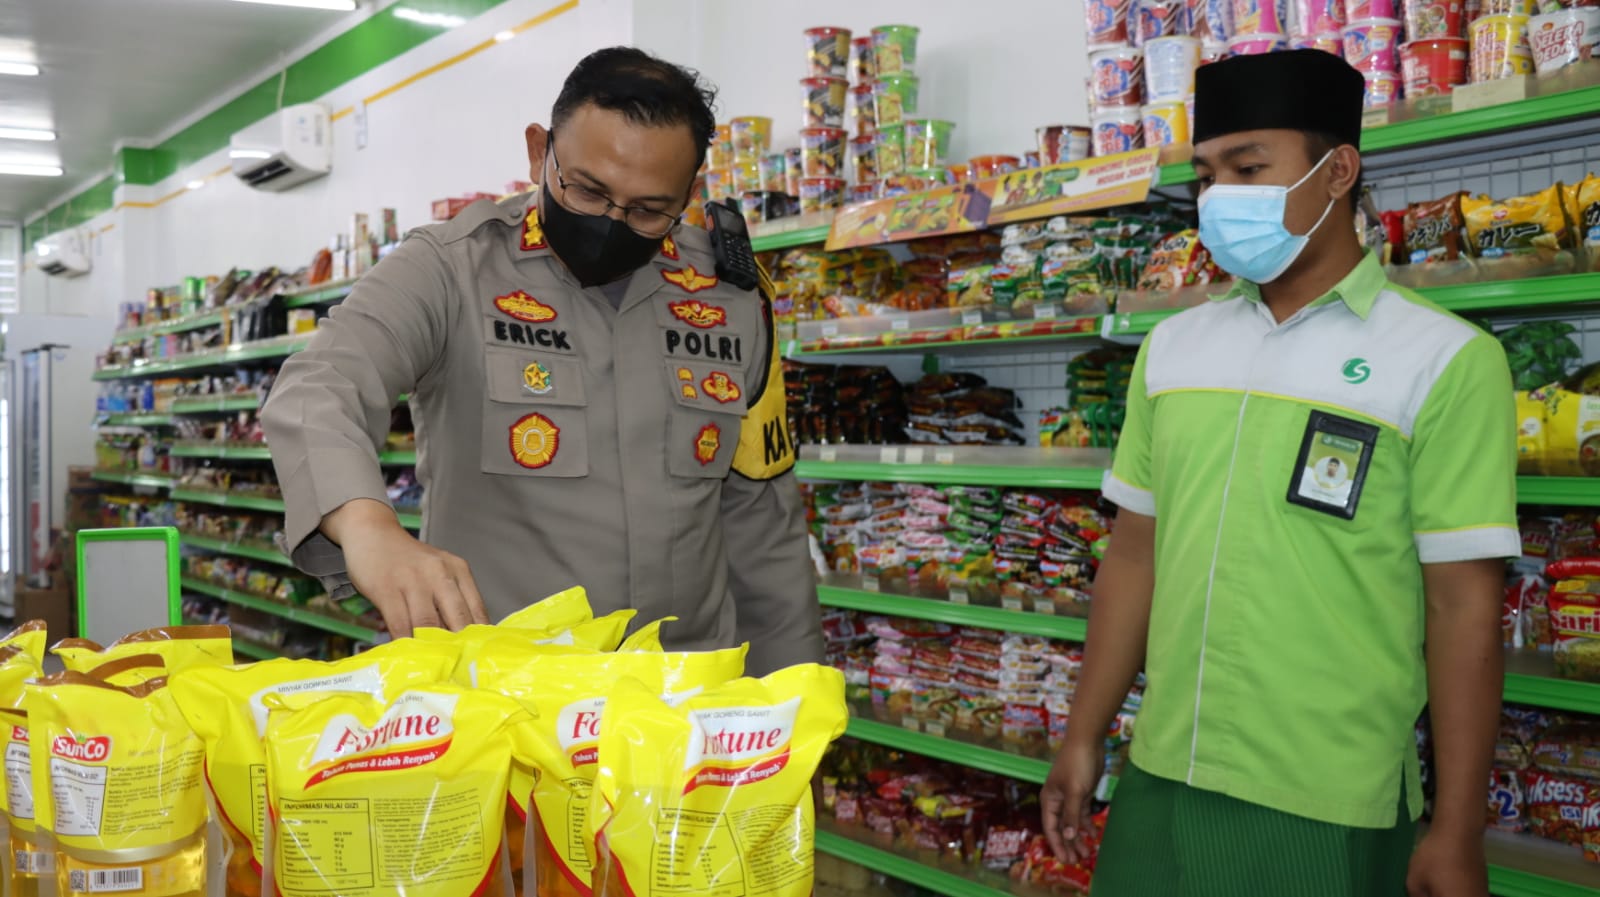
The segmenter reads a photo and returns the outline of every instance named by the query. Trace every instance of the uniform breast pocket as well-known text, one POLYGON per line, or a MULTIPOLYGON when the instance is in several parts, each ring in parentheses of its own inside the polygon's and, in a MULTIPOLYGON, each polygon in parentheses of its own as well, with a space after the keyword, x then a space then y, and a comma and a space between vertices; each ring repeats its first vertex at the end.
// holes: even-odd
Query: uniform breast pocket
POLYGON ((580 360, 542 353, 486 347, 485 352, 486 385, 482 417, 482 471, 489 474, 523 476, 580 477, 588 475, 587 403, 580 360))
POLYGON ((668 446, 668 469, 673 476, 720 479, 727 476, 738 441, 741 421, 746 409, 744 373, 736 369, 705 363, 670 361, 665 366, 665 379, 674 403, 669 407, 668 446))

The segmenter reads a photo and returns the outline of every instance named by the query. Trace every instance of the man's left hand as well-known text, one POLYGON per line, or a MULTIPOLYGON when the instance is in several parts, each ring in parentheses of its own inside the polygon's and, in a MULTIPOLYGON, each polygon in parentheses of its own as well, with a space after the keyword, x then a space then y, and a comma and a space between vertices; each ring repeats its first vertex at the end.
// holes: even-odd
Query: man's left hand
POLYGON ((1488 897, 1487 869, 1481 832, 1457 834, 1431 830, 1420 842, 1410 861, 1406 884, 1408 897, 1488 897))

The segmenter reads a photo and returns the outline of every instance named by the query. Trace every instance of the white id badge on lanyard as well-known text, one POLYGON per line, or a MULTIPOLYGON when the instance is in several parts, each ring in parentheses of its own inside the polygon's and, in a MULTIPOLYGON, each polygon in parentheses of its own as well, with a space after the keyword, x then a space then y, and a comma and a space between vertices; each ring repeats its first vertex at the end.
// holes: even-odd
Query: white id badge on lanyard
POLYGON ((1291 503, 1344 519, 1354 519, 1379 431, 1376 426, 1314 410, 1310 415, 1289 486, 1287 500, 1291 503))

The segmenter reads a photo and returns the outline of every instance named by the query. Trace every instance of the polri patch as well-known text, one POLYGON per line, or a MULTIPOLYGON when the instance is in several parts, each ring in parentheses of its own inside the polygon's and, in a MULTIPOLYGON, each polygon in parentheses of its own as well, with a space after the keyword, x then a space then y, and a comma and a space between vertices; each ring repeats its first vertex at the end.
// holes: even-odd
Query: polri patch
POLYGON ((521 250, 526 251, 533 251, 548 247, 539 221, 537 205, 530 205, 525 214, 523 231, 521 239, 521 250))
POLYGON ((689 293, 696 293, 716 286, 719 282, 718 278, 714 275, 703 274, 691 265, 680 269, 666 270, 662 272, 663 279, 689 293))
POLYGON ((533 361, 526 366, 523 371, 523 388, 532 395, 546 395, 554 389, 551 372, 544 365, 537 361, 533 361))
POLYGON ((705 393, 721 404, 726 404, 741 398, 742 392, 737 383, 726 373, 719 371, 714 371, 702 381, 701 386, 705 393))
POLYGON ((724 307, 705 303, 696 299, 686 299, 670 303, 667 308, 675 318, 697 329, 709 329, 725 325, 727 321, 727 314, 724 307))
POLYGON ((675 242, 670 234, 663 238, 661 251, 661 255, 665 258, 675 261, 679 260, 679 253, 675 242))
POLYGON ((555 309, 541 302, 524 291, 517 290, 511 293, 496 297, 494 301, 495 307, 504 314, 516 320, 528 323, 541 324, 555 320, 558 316, 555 309))
POLYGON ((683 331, 672 329, 663 330, 666 354, 675 357, 686 355, 713 361, 743 363, 741 336, 714 336, 696 331, 683 331))
POLYGON ((528 469, 540 469, 550 464, 558 452, 560 430, 550 419, 541 414, 533 413, 521 418, 510 427, 510 448, 513 459, 519 465, 528 469))
POLYGON ((707 466, 714 461, 721 446, 721 430, 719 426, 713 423, 702 427, 697 435, 694 446, 695 458, 701 466, 707 466))

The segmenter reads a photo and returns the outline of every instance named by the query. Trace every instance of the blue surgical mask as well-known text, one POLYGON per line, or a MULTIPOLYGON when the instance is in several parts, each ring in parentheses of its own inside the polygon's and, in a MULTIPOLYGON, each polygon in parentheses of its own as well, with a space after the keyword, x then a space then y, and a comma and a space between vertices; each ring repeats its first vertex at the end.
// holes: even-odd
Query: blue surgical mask
POLYGON ((1233 276, 1258 284, 1270 283, 1282 275, 1295 261, 1331 211, 1335 201, 1331 200, 1313 228, 1304 235, 1292 235, 1285 225, 1284 218, 1289 193, 1306 182, 1331 157, 1331 150, 1303 177, 1291 186, 1214 185, 1201 194, 1198 201, 1200 240, 1218 265, 1233 276))

